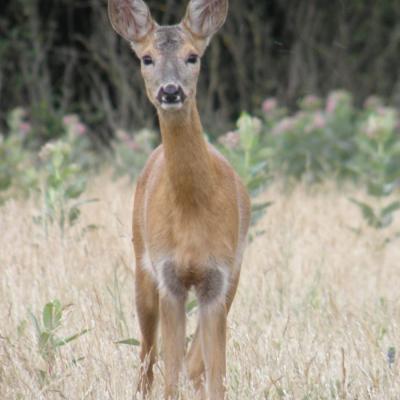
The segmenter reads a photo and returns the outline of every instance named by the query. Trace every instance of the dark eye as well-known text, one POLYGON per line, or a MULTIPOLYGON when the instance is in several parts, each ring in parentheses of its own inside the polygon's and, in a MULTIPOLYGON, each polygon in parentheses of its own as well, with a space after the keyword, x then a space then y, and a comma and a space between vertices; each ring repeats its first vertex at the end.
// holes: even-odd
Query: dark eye
POLYGON ((187 63, 192 64, 196 64, 198 62, 199 56, 195 54, 191 54, 187 59, 187 63))
POLYGON ((143 65, 148 66, 154 64, 154 62, 151 56, 147 55, 142 58, 143 65))

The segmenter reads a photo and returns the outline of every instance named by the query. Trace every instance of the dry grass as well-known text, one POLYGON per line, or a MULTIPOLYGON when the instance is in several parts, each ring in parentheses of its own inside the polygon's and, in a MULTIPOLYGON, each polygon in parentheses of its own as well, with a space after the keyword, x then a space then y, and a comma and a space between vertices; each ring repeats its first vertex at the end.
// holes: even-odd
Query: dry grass
MULTIPOLYGON (((400 399, 399 360, 390 366, 387 359, 388 349, 393 345, 399 352, 400 340, 400 245, 394 242, 381 251, 377 245, 378 237, 375 232, 366 230, 362 236, 355 235, 348 227, 361 224, 359 213, 347 200, 347 194, 327 186, 311 193, 300 187, 289 194, 275 187, 265 194, 276 203, 257 227, 266 231, 247 248, 240 287, 229 319, 228 368, 229 399, 400 399)), ((0 209, 0 261, 1 273, 0 296, 0 399, 131 399, 138 369, 138 348, 114 344, 116 340, 139 335, 134 309, 133 284, 133 256, 130 244, 130 229, 132 189, 126 182, 113 183, 105 176, 93 183, 92 193, 102 201, 86 206, 81 222, 63 240, 55 228, 45 240, 41 229, 31 221, 35 211, 34 204, 10 202, 0 209), (38 316, 46 302, 58 297, 64 304, 72 304, 63 323, 62 334, 71 334, 87 327, 92 328, 90 332, 60 350, 53 368, 51 382, 41 387, 36 370, 48 368, 38 353, 34 328, 28 317, 28 309, 38 316), (81 235, 82 227, 90 223, 99 224, 99 230, 81 235), (80 357, 85 358, 74 366, 70 361, 80 357)), ((154 399, 162 399, 162 369, 157 366, 154 399)), ((194 398, 188 385, 184 382, 186 398, 194 398)))

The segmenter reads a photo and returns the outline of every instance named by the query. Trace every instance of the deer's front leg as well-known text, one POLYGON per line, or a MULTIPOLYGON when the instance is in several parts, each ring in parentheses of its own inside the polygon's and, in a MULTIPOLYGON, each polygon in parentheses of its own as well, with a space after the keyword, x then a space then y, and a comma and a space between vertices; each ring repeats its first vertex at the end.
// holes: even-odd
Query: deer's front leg
POLYGON ((140 357, 141 363, 139 375, 138 391, 142 393, 145 398, 151 388, 153 380, 153 367, 156 358, 157 346, 156 340, 159 310, 158 305, 158 291, 156 285, 152 279, 140 264, 140 260, 137 260, 136 277, 136 301, 137 311, 141 333, 142 335, 140 357))
MULTIPOLYGON (((201 344, 200 329, 200 321, 196 330, 192 344, 187 356, 187 360, 189 376, 193 383, 196 390, 201 394, 201 399, 205 398, 203 385, 204 373, 204 366, 202 350, 201 344)), ((240 266, 230 281, 230 285, 227 293, 225 302, 226 312, 228 314, 235 296, 238 285, 240 274, 240 266)))
POLYGON ((227 296, 230 291, 229 284, 230 280, 229 271, 225 268, 211 267, 205 275, 203 280, 196 288, 196 292, 199 302, 200 307, 199 312, 199 336, 203 361, 204 363, 207 400, 223 400, 225 396, 226 358, 226 336, 227 314, 227 296))
POLYGON ((200 322, 199 320, 201 346, 205 368, 207 400, 223 400, 225 395, 226 359, 226 336, 227 314, 225 304, 217 304, 201 306, 200 311, 200 322))
POLYGON ((161 326, 163 349, 163 355, 165 367, 165 399, 175 399, 177 392, 177 388, 179 381, 179 376, 183 362, 185 350, 185 298, 181 297, 176 297, 170 293, 160 298, 161 322, 161 326))

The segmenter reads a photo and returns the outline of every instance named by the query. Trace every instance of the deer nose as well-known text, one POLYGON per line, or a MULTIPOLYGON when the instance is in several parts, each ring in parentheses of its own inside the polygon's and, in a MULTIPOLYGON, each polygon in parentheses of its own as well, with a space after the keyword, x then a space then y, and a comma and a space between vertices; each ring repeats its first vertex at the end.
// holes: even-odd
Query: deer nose
POLYGON ((161 103, 172 104, 176 103, 183 102, 185 97, 183 91, 180 86, 170 83, 161 88, 158 95, 158 99, 161 103))
POLYGON ((166 95, 171 96, 177 96, 179 93, 179 88, 177 85, 173 84, 168 84, 163 89, 163 91, 166 95))

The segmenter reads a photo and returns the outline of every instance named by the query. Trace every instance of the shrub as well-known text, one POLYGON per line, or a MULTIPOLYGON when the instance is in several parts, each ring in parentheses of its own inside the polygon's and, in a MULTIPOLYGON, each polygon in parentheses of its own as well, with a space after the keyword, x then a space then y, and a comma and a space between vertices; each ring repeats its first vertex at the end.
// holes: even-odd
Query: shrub
MULTIPOLYGON (((59 300, 54 300, 45 305, 42 312, 41 318, 37 317, 31 312, 29 313, 34 326, 37 342, 37 349, 39 354, 46 364, 46 370, 41 369, 37 371, 40 384, 44 386, 49 384, 51 380, 56 378, 53 371, 55 362, 60 350, 60 348, 77 339, 88 332, 88 329, 85 329, 72 335, 65 337, 59 337, 58 332, 62 326, 64 310, 69 306, 62 306, 59 300)), ((72 360, 71 365, 76 364, 77 360, 72 360)))
POLYGON ((352 99, 348 93, 341 91, 331 93, 327 100, 324 109, 322 100, 314 96, 309 96, 299 101, 300 109, 292 115, 286 115, 285 110, 279 109, 268 110, 264 115, 266 126, 266 144, 270 149, 270 167, 275 174, 279 174, 289 178, 300 179, 305 178, 310 182, 320 181, 327 176, 336 174, 342 177, 349 175, 346 166, 354 154, 356 146, 355 140, 356 134, 356 113, 352 105, 352 99))
POLYGON ((115 137, 112 141, 111 144, 113 152, 111 163, 113 164, 115 172, 115 176, 128 176, 133 180, 137 178, 147 159, 153 149, 157 135, 154 131, 147 129, 142 129, 134 135, 122 129, 117 131, 115 137))
MULTIPOLYGON (((390 226, 393 222, 395 213, 400 209, 400 201, 396 198, 395 194, 400 185, 400 136, 398 130, 399 115, 395 109, 384 107, 382 102, 377 99, 370 99, 366 104, 364 117, 360 124, 357 139, 358 150, 353 157, 351 164, 352 169, 360 182, 365 186, 369 201, 363 201, 356 199, 350 199, 360 210, 366 222, 370 227, 381 230, 390 226)), ((385 243, 393 238, 385 238, 385 243)))
MULTIPOLYGON (((252 117, 248 114, 244 112, 237 122, 237 130, 226 134, 219 139, 220 149, 224 155, 228 158, 236 170, 242 178, 251 195, 255 196, 263 190, 269 181, 269 176, 267 166, 268 153, 269 149, 264 147, 262 143, 262 120, 252 117)), ((252 224, 254 225, 264 213, 266 209, 272 204, 269 202, 265 203, 254 203, 252 207, 252 224)))
POLYGON ((7 123, 9 130, 6 135, 0 134, 0 202, 10 197, 19 194, 27 195, 33 190, 37 189, 38 182, 38 178, 34 163, 32 154, 26 148, 28 137, 31 131, 31 127, 30 123, 26 121, 26 113, 24 109, 20 108, 16 108, 8 114, 7 123))
POLYGON ((43 171, 41 175, 41 184, 42 210, 40 216, 36 216, 36 221, 41 223, 47 236, 49 224, 57 222, 63 235, 66 228, 75 224, 81 213, 80 206, 96 200, 78 200, 86 188, 87 178, 84 172, 82 165, 74 162, 73 158, 74 154, 71 144, 66 141, 60 140, 56 142, 48 142, 41 150, 40 155, 43 165, 43 171))

